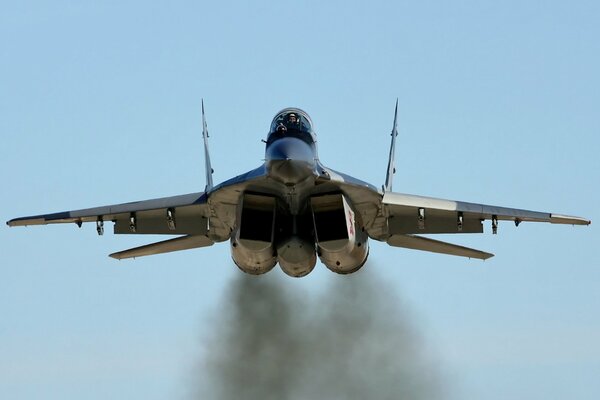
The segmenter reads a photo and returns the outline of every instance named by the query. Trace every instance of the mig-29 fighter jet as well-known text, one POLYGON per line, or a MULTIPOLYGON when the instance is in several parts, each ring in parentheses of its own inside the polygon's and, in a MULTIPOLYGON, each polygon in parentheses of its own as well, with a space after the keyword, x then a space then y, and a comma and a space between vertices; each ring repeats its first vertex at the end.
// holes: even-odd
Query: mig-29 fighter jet
POLYGON ((422 234, 483 233, 483 221, 491 220, 492 233, 496 234, 499 221, 512 221, 517 226, 523 222, 547 222, 555 224, 588 225, 590 220, 577 217, 404 194, 392 191, 392 178, 395 172, 394 156, 397 133, 397 107, 396 103, 386 180, 381 190, 368 183, 326 167, 318 158, 315 133, 311 119, 306 112, 297 108, 287 108, 277 113, 272 121, 266 141, 265 162, 257 168, 214 186, 208 147, 208 131, 202 104, 202 115, 206 170, 206 186, 203 192, 79 210, 17 218, 7 222, 9 226, 41 225, 57 223, 95 223, 98 234, 103 235, 105 222, 114 222, 114 234, 163 234, 179 237, 111 254, 116 260, 209 246, 229 239, 233 261, 244 272, 257 275, 269 272, 277 263, 289 276, 300 277, 312 272, 318 257, 330 270, 342 274, 353 273, 363 266, 369 254, 368 239, 383 241, 393 246, 486 260, 493 254, 420 236, 422 234))

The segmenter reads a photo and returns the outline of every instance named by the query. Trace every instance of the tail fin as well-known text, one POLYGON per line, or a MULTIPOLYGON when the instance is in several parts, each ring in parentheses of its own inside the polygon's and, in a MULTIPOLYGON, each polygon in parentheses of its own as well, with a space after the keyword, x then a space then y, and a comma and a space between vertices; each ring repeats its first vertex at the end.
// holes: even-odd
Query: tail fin
POLYGON ((387 171, 385 184, 383 189, 386 193, 392 191, 392 187, 393 175, 396 173, 394 161, 395 155, 395 150, 396 136, 398 135, 397 128, 398 99, 397 98, 395 109, 394 121, 391 136, 392 136, 391 141, 387 171))
POLYGON ((202 100, 202 112, 203 136, 205 156, 206 185, 205 192, 207 192, 211 190, 213 186, 213 182, 212 175, 214 171, 211 166, 211 164, 208 146, 208 130, 205 115, 203 99, 202 100))

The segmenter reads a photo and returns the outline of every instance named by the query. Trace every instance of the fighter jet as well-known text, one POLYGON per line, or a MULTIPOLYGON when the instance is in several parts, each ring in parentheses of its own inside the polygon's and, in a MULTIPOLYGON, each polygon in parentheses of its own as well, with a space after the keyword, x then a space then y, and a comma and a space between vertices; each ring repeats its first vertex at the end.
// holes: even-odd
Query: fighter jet
POLYGON ((385 184, 379 189, 368 183, 326 167, 318 157, 316 136, 310 116, 300 108, 287 108, 275 114, 265 141, 265 161, 259 167, 214 186, 208 146, 208 130, 202 101, 202 119, 206 174, 205 191, 181 195, 94 208, 17 218, 6 222, 10 226, 40 225, 60 223, 73 223, 81 227, 83 223, 94 223, 99 236, 104 233, 104 222, 113 222, 115 234, 155 234, 176 235, 176 238, 109 254, 116 259, 125 259, 209 246, 229 240, 233 261, 244 272, 255 275, 264 274, 278 265, 288 276, 301 277, 311 273, 318 258, 331 271, 341 274, 351 274, 364 266, 369 254, 369 239, 385 242, 392 246, 485 260, 494 254, 427 238, 420 235, 462 233, 483 233, 483 221, 491 221, 492 234, 497 234, 499 221, 511 221, 517 226, 523 222, 547 222, 555 224, 589 225, 591 221, 578 217, 450 200, 393 192, 392 182, 395 171, 394 158, 397 129, 398 102, 396 103, 385 184))

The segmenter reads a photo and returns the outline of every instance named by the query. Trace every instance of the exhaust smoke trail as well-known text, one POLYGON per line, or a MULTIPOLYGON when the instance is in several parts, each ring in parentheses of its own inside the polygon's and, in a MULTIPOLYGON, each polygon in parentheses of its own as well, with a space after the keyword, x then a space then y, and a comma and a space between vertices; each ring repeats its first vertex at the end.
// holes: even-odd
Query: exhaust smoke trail
POLYGON ((334 276, 321 294, 309 296, 295 287, 294 280, 279 277, 274 274, 257 277, 239 274, 224 297, 232 300, 220 310, 212 327, 213 332, 204 342, 206 350, 200 373, 203 378, 197 398, 226 400, 239 399, 296 400, 322 398, 333 399, 434 399, 442 397, 438 372, 424 354, 423 345, 407 319, 396 297, 366 271, 349 276, 334 276))

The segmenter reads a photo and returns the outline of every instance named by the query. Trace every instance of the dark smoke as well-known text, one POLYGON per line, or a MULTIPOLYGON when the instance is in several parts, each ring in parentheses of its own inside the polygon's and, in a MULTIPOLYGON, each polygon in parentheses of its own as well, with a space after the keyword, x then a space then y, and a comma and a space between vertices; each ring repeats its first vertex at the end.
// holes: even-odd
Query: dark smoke
POLYGON ((197 398, 228 400, 238 399, 289 400, 314 399, 435 399, 441 397, 438 373, 422 351, 423 345, 407 320, 398 299, 389 288, 376 281, 365 271, 349 276, 332 276, 330 283, 320 295, 308 295, 297 288, 295 280, 279 276, 275 273, 256 277, 241 274, 235 278, 225 297, 232 300, 218 311, 212 335, 203 342, 207 351, 200 370, 202 386, 197 394, 197 398))

